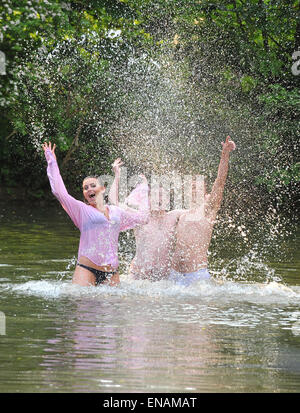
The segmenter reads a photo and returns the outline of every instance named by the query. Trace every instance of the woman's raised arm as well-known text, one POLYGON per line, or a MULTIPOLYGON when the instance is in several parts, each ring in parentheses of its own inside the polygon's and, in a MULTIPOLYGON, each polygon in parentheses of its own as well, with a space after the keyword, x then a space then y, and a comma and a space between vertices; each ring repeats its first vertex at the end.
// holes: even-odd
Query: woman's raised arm
POLYGON ((83 202, 77 200, 68 194, 60 173, 56 158, 55 151, 56 145, 54 144, 52 148, 51 142, 45 142, 42 146, 48 166, 47 167, 47 173, 50 183, 51 188, 53 195, 57 198, 72 220, 77 227, 80 228, 81 220, 81 210, 84 205, 83 202))

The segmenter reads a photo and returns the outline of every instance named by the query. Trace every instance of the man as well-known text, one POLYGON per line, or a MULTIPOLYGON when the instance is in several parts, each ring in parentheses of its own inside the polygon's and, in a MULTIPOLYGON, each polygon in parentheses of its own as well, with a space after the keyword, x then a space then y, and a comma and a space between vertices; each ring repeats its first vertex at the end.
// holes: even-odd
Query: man
POLYGON ((144 225, 136 227, 134 232, 136 243, 136 253, 130 268, 130 272, 135 279, 149 279, 153 281, 159 280, 167 277, 170 273, 172 260, 172 252, 174 248, 175 240, 175 231, 179 216, 182 212, 178 210, 174 210, 168 212, 161 207, 157 210, 150 209, 150 215, 148 223, 144 225))
MULTIPOLYGON (((175 232, 178 219, 183 210, 179 210, 167 211, 163 199, 165 194, 162 187, 159 190, 159 200, 158 205, 150 201, 150 216, 147 224, 136 227, 134 230, 136 245, 136 252, 130 268, 130 273, 134 279, 147 279, 152 281, 156 281, 168 277, 170 273, 172 260, 172 252, 174 248, 175 240, 175 232)), ((113 169, 115 173, 115 179, 111 187, 109 198, 110 202, 118 205, 118 185, 120 178, 120 166, 123 164, 119 158, 113 163, 113 169)), ((146 179, 143 175, 144 183, 148 184, 146 179)))
MULTIPOLYGON (((207 255, 217 214, 221 205, 226 180, 228 171, 230 152, 235 149, 235 144, 228 136, 222 146, 222 152, 218 170, 218 174, 213 186, 210 194, 206 193, 205 184, 204 187, 204 197, 193 197, 191 208, 181 215, 178 221, 176 232, 176 243, 173 256, 172 269, 169 279, 184 285, 188 285, 193 282, 202 279, 209 279, 210 275, 207 269, 207 255)), ((193 190, 195 196, 195 186, 193 190)))

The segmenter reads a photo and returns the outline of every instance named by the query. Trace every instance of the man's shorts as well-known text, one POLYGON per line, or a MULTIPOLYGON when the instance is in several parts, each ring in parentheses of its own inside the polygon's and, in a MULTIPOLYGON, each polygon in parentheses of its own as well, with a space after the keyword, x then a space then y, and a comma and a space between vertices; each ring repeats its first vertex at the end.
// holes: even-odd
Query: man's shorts
POLYGON ((200 269, 194 272, 188 273, 181 273, 171 269, 170 276, 169 274, 168 280, 172 281, 178 284, 187 286, 195 282, 197 282, 201 280, 207 280, 211 278, 211 277, 206 267, 205 269, 200 269))

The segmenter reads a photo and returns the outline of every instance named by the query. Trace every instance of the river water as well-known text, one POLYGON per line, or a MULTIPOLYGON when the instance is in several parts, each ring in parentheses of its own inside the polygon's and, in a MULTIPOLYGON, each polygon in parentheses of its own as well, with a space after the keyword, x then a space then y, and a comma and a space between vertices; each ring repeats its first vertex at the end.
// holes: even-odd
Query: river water
MULTIPOLYGON (((132 281, 127 274, 127 266, 132 253, 131 247, 126 249, 127 234, 122 237, 121 258, 121 285, 117 288, 104 286, 94 287, 78 287, 71 284, 79 238, 78 232, 64 212, 56 207, 33 209, 18 205, 9 207, 1 205, 0 252, 0 392, 41 392, 164 393, 223 392, 299 392, 300 388, 300 234, 296 232, 285 242, 286 259, 253 262, 250 256, 236 258, 239 263, 233 273, 225 273, 212 262, 210 268, 213 278, 190 287, 177 286, 169 282, 132 281)), ((226 255, 222 262, 226 264, 226 255)))

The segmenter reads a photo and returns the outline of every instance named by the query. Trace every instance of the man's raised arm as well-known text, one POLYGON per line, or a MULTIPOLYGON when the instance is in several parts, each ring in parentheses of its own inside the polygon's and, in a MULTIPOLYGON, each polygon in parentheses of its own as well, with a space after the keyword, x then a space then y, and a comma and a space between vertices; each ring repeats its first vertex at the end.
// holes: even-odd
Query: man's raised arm
POLYGON ((218 170, 218 174, 211 191, 210 198, 208 202, 210 209, 211 214, 215 217, 221 205, 225 185, 228 173, 229 162, 230 152, 234 150, 236 147, 235 143, 231 140, 229 135, 224 142, 226 143, 222 142, 222 150, 221 157, 218 170))

